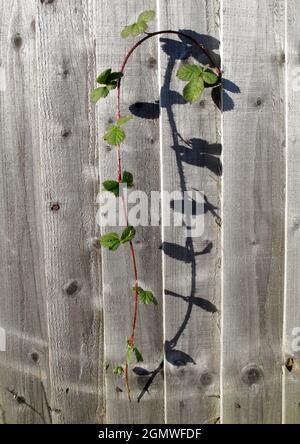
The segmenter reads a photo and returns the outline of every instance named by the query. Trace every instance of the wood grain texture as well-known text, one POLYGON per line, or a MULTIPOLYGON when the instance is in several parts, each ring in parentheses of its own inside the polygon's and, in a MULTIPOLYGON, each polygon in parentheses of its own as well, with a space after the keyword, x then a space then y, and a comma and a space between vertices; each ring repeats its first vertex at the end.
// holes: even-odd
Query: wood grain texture
POLYGON ((0 423, 49 423, 51 419, 47 405, 49 383, 48 360, 47 323, 43 280, 44 274, 39 202, 39 136, 36 124, 38 117, 36 86, 36 64, 35 49, 36 43, 34 22, 36 1, 25 2, 9 0, 1 3, 0 32, 0 69, 2 73, 0 91, 0 227, 0 246, 1 250, 0 267, 1 284, 0 301, 0 327, 6 331, 6 351, 0 351, 0 423))
POLYGON ((223 243, 222 361, 222 422, 227 423, 281 423, 282 364, 281 347, 283 287, 285 151, 284 103, 285 99, 284 59, 285 2, 278 0, 253 0, 245 2, 223 0, 223 52, 222 56, 224 77, 237 86, 231 90, 240 90, 240 94, 231 94, 231 111, 226 111, 230 100, 225 94, 223 102, 223 243))
MULTIPOLYGON (((163 380, 160 371, 155 377, 149 389, 137 404, 136 400, 141 394, 150 376, 138 376, 130 370, 130 380, 132 403, 129 403, 123 381, 113 374, 113 368, 118 364, 122 364, 126 358, 126 341, 130 334, 133 311, 133 272, 128 248, 125 244, 115 253, 103 250, 103 270, 105 345, 106 385, 106 422, 111 423, 162 423, 164 419, 164 403, 163 380)), ((122 163, 125 170, 133 172, 135 189, 145 191, 149 197, 151 190, 160 190, 160 165, 158 115, 159 107, 155 102, 159 97, 157 74, 157 41, 151 39, 136 51, 128 63, 122 85, 121 111, 123 115, 130 112, 135 116, 133 121, 126 125, 127 138, 122 146, 122 163)), ((161 235, 159 227, 138 226, 136 236, 134 240, 140 284, 143 288, 152 290, 158 300, 158 306, 139 306, 136 339, 136 345, 142 352, 144 361, 140 366, 150 371, 158 369, 163 358, 161 259, 161 235)), ((124 26, 135 21, 140 12, 149 9, 155 9, 156 1, 150 0, 121 2, 117 0, 111 2, 94 2, 95 35, 98 73, 109 67, 118 70, 126 52, 136 39, 123 40, 119 34, 124 26)), ((108 147, 102 138, 107 124, 115 118, 115 94, 111 94, 109 98, 98 105, 97 135, 100 158, 100 168, 101 182, 108 179, 115 179, 117 173, 115 148, 108 147)), ((154 21, 150 29, 157 28, 154 21)), ((114 231, 122 232, 118 226, 114 231)), ((110 229, 103 228, 103 232, 110 229)))
POLYGON ((300 2, 292 0, 287 3, 287 50, 287 168, 287 193, 286 198, 287 202, 286 239, 286 265, 285 278, 286 284, 284 330, 283 348, 284 356, 284 388, 283 411, 283 423, 300 424, 300 410, 299 406, 300 398, 300 349, 299 345, 300 327, 300 303, 299 299, 300 285, 299 277, 300 255, 300 239, 299 234, 300 212, 300 159, 299 148, 300 140, 299 117, 300 108, 299 104, 300 90, 299 45, 298 32, 300 21, 300 2))
MULTIPOLYGON (((221 168, 219 157, 221 151, 220 140, 220 113, 211 100, 211 89, 206 90, 200 102, 190 105, 182 99, 182 90, 185 84, 176 78, 176 72, 181 63, 185 61, 191 62, 193 57, 202 63, 209 63, 199 50, 192 49, 190 44, 168 35, 160 38, 161 54, 161 135, 163 190, 171 192, 175 191, 182 192, 195 189, 203 193, 205 197, 204 214, 204 230, 200 237, 187 237, 185 227, 164 227, 164 283, 165 367, 166 417, 167 423, 216 423, 219 419, 219 393, 220 337, 219 326, 220 276, 219 268, 220 246, 219 214, 220 200, 220 180, 221 168)), ((159 13, 160 29, 172 29, 186 31, 214 52, 218 52, 219 42, 219 1, 210 2, 189 0, 187 1, 159 2, 159 13)), ((166 198, 163 204, 164 212, 169 209, 170 204, 166 198)))
MULTIPOLYGON (((300 423, 300 304, 299 300, 300 220, 299 96, 300 92, 299 47, 300 2, 296 0, 171 0, 85 0, 0 0, 0 279, 0 423, 176 423, 300 423), (207 88, 199 104, 187 105, 181 95, 184 84, 175 77, 179 65, 187 61, 207 62, 205 58, 184 41, 169 34, 149 40, 131 56, 122 81, 122 114, 133 113, 134 120, 126 124, 127 137, 122 147, 122 167, 133 173, 135 190, 172 192, 196 189, 204 194, 204 231, 200 237, 186 237, 185 227, 138 226, 134 243, 141 287, 152 290, 159 302, 158 306, 139 306, 136 341, 145 361, 136 365, 155 374, 138 375, 130 369, 131 405, 128 401, 124 381, 113 374, 113 367, 124 362, 133 311, 132 291, 133 277, 129 249, 123 244, 116 253, 100 251, 97 237, 112 227, 99 227, 99 193, 103 180, 116 178, 116 152, 102 140, 106 125, 115 119, 115 91, 95 106, 90 102, 89 93, 95 86, 96 74, 109 67, 118 70, 125 53, 138 38, 121 39, 120 30, 148 8, 157 11, 157 20, 150 23, 150 30, 169 29, 185 31, 212 50, 218 63, 219 39, 222 34, 223 95, 221 104, 218 90, 207 88), (6 351, 1 351, 1 332, 6 332, 6 351), (148 391, 143 390, 152 378, 148 391)), ((173 202, 163 197, 162 209, 178 216, 178 196, 173 202)))
POLYGON ((94 75, 94 49, 91 27, 92 21, 91 16, 92 10, 90 2, 58 0, 54 2, 38 2, 37 32, 38 76, 38 87, 40 120, 41 186, 43 209, 43 226, 45 246, 46 288, 49 340, 49 360, 51 380, 51 403, 54 423, 84 423, 99 422, 103 421, 102 374, 103 370, 102 349, 102 317, 99 263, 99 253, 91 248, 91 240, 96 234, 96 197, 98 188, 97 157, 94 140, 94 112, 88 101, 94 75))

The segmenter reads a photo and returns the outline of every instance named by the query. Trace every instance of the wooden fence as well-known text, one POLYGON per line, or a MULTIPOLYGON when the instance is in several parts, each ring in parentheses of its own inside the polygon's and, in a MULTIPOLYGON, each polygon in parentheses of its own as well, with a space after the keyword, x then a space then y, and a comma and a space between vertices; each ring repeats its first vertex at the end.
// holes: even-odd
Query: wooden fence
POLYGON ((0 242, 1 246, 0 327, 0 423, 299 423, 300 419, 300 298, 300 209, 299 41, 300 0, 266 0, 1 0, 0 33, 0 242), (139 311, 137 339, 144 356, 143 368, 153 373, 140 375, 130 372, 133 403, 129 404, 123 383, 111 370, 124 354, 124 338, 128 337, 133 304, 127 292, 132 283, 125 266, 130 258, 125 248, 116 255, 96 248, 95 239, 101 233, 96 221, 98 184, 115 173, 115 153, 102 141, 103 130, 114 113, 113 98, 95 107, 88 98, 98 72, 110 66, 117 70, 129 42, 120 38, 121 28, 145 9, 155 9, 158 17, 152 28, 187 30, 215 53, 216 60, 221 53, 223 75, 222 114, 218 108, 218 90, 207 89, 200 103, 184 106, 179 94, 183 84, 174 76, 181 61, 191 55, 202 61, 185 43, 170 35, 150 40, 133 57, 127 69, 121 107, 136 115, 124 147, 124 166, 133 171, 136 187, 149 193, 153 190, 197 189, 205 192, 205 233, 191 242, 179 227, 138 227, 135 243, 141 280, 157 296, 159 307, 142 307, 139 311))

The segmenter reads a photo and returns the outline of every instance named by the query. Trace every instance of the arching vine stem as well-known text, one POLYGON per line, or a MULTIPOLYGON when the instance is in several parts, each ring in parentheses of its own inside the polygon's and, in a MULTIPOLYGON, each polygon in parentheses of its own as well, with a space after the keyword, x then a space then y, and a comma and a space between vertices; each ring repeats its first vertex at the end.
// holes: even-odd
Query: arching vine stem
MULTIPOLYGON (((130 57, 136 49, 149 39, 156 36, 164 34, 173 34, 188 40, 205 54, 218 77, 220 76, 220 70, 212 58, 208 49, 207 49, 195 39, 187 34, 179 31, 169 30, 163 30, 150 33, 145 33, 146 35, 131 47, 126 54, 121 66, 120 71, 123 75, 126 66, 130 57)), ((134 246, 132 241, 129 242, 134 278, 134 301, 133 314, 131 334, 127 344, 134 348, 134 340, 137 316, 138 300, 138 276, 134 246)), ((116 91, 116 120, 121 119, 121 78, 119 78, 116 91)), ((120 144, 116 146, 117 152, 117 180, 120 184, 122 181, 121 154, 120 144)), ((128 363, 125 364, 125 381, 129 400, 131 400, 130 396, 130 392, 128 370, 128 363)), ((126 224, 128 227, 128 220, 125 201, 123 196, 122 198, 123 206, 126 224)))

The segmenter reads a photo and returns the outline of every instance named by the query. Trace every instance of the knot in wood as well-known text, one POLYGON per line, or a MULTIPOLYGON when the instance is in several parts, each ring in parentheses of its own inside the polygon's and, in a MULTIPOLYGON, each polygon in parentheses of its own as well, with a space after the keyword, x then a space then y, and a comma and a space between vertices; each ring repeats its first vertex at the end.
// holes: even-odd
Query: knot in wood
POLYGON ((207 372, 206 372, 202 374, 200 378, 200 381, 203 386, 207 386, 211 384, 213 380, 213 377, 211 373, 207 372))
POLYGON ((258 366, 254 365, 250 365, 245 367, 242 371, 242 381, 246 384, 250 386, 257 383, 261 380, 263 375, 262 371, 258 366))
POLYGON ((65 285, 63 289, 65 293, 69 296, 73 296, 76 294, 80 291, 80 287, 77 280, 72 280, 68 281, 66 285, 65 285))
POLYGON ((19 49, 22 45, 23 41, 21 35, 18 33, 13 36, 13 43, 15 47, 15 48, 19 49))
POLYGON ((154 57, 150 57, 147 62, 147 67, 150 69, 152 69, 156 67, 157 65, 157 61, 154 57))
POLYGON ((57 203, 52 203, 50 209, 51 207, 51 211, 55 211, 53 212, 59 211, 60 207, 59 203, 55 202, 57 203))

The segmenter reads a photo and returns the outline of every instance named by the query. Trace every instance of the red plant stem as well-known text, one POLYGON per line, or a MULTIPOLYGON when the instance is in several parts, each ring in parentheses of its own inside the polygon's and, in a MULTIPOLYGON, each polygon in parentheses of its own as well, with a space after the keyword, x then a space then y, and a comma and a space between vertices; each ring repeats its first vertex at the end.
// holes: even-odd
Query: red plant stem
POLYGON ((117 145, 117 176, 117 180, 120 184, 122 182, 122 178, 121 165, 120 146, 121 145, 117 145))
MULTIPOLYGON (((144 42, 152 37, 162 34, 174 34, 185 38, 191 42, 205 54, 219 76, 220 74, 220 69, 216 65, 208 50, 194 38, 180 31, 168 30, 161 31, 157 31, 152 33, 147 33, 147 35, 141 39, 134 45, 131 47, 125 56, 120 69, 120 73, 124 73, 125 68, 128 61, 133 52, 144 42)), ((138 277, 134 247, 132 241, 130 241, 130 250, 132 261, 135 283, 133 315, 131 334, 128 344, 132 347, 134 347, 134 339, 137 316, 138 298, 138 277)), ((120 119, 121 115, 120 105, 121 85, 121 79, 119 79, 117 89, 116 112, 116 120, 120 119)), ((117 179, 120 184, 122 180, 121 160, 120 144, 117 147, 117 179)), ((128 221, 124 197, 122 197, 123 202, 123 206, 127 227, 128 225, 128 221)), ((127 384, 128 386, 128 364, 126 364, 125 373, 127 384)))
POLYGON ((125 366, 125 383, 127 391, 129 401, 131 402, 130 389, 129 380, 128 367, 128 363, 126 363, 125 366))
POLYGON ((134 344, 134 340, 136 321, 137 317, 138 297, 138 289, 137 291, 138 285, 138 277, 137 270, 135 253, 132 241, 130 241, 130 249, 133 266, 135 283, 134 288, 135 288, 134 293, 134 310, 132 324, 132 330, 130 340, 130 344, 133 348, 134 344))
MULTIPOLYGON (((130 338, 128 342, 130 346, 134 347, 134 340, 136 321, 137 317, 138 297, 138 293, 137 289, 138 285, 138 275, 137 271, 136 258, 134 248, 132 241, 129 242, 130 247, 130 251, 131 255, 134 274, 134 278, 135 282, 134 287, 134 310, 132 324, 132 329, 130 338)), ((128 219, 126 206, 123 194, 122 196, 122 201, 124 214, 125 216, 126 224, 128 227, 128 219)))

